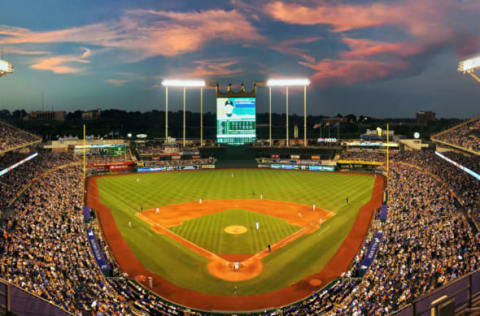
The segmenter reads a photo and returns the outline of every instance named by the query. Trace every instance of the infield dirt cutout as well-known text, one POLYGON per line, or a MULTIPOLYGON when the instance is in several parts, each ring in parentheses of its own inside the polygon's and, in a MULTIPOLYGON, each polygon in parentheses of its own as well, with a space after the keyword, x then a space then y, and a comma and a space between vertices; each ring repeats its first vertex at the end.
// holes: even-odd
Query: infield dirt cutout
MULTIPOLYGON (((203 201, 202 203, 192 202, 171 205, 160 207, 158 211, 152 209, 137 213, 138 217, 149 224, 156 233, 165 234, 210 260, 208 266, 210 274, 225 281, 238 282, 252 279, 261 274, 263 267, 261 260, 273 252, 278 250, 305 234, 313 233, 327 220, 336 214, 329 211, 321 209, 312 210, 312 206, 290 202, 254 199, 256 200, 217 200, 203 201), (224 211, 232 208, 232 207, 269 215, 286 220, 290 224, 302 227, 301 229, 272 245, 270 252, 266 249, 247 257, 243 255, 238 256, 233 255, 226 257, 203 248, 168 229, 170 227, 180 225, 187 220, 224 211), (238 262, 239 270, 234 270, 234 262, 238 262)), ((232 225, 225 227, 224 232, 231 234, 244 234, 249 230, 243 225, 232 225)))

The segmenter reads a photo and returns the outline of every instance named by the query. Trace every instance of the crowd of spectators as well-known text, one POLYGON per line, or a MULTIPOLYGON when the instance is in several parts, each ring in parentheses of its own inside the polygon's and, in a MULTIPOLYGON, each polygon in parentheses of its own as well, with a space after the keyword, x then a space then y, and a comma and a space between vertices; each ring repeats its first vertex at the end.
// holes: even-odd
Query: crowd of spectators
POLYGON ((34 135, 12 126, 1 121, 0 122, 0 152, 6 151, 11 149, 37 141, 41 140, 40 138, 34 135))
MULTIPOLYGON (((397 157, 397 159, 417 166, 430 173, 440 178, 443 182, 447 184, 467 210, 474 210, 480 208, 480 182, 467 173, 439 157, 432 151, 406 151, 401 153, 397 157)), ((470 158, 464 157, 463 159, 468 162, 469 165, 478 165, 479 158, 474 157, 470 158)), ((447 153, 446 156, 450 156, 459 159, 459 154, 451 153, 447 153)))
POLYGON ((207 158, 197 159, 190 159, 168 160, 160 160, 144 161, 144 166, 149 167, 172 167, 191 166, 210 165, 215 164, 216 160, 215 158, 211 157, 207 158))
POLYGON ((435 139, 451 144, 472 150, 480 153, 480 118, 478 118, 469 122, 458 125, 458 126, 445 131, 433 137, 435 139))
MULTIPOLYGON (((388 182, 389 210, 386 222, 375 221, 364 246, 355 259, 351 268, 331 286, 282 311, 283 315, 304 315, 324 313, 331 315, 383 315, 392 312, 454 279, 480 268, 480 234, 475 234, 462 213, 457 210, 451 189, 466 207, 478 207, 480 192, 478 181, 471 181, 472 177, 438 157, 432 152, 417 151, 398 153, 392 163, 390 178, 388 182), (378 230, 384 232, 375 260, 362 278, 357 277, 357 271, 373 233, 378 230), (435 174, 439 182, 427 173, 435 174)), ((80 167, 67 167, 42 176, 47 170, 76 161, 71 154, 41 153, 39 156, 0 177, 0 208, 28 183, 33 183, 13 204, 15 215, 0 225, 0 277, 77 315, 128 315, 138 311, 151 315, 185 315, 185 309, 165 302, 123 275, 110 254, 96 220, 88 224, 98 236, 116 277, 106 280, 89 251, 82 210, 83 184, 80 167)), ((479 169, 478 159, 454 153, 445 153, 449 157, 475 170, 479 169)), ((9 153, 0 158, 0 165, 9 165, 24 156, 17 153, 9 153)), ((195 161, 200 164, 210 164, 215 160, 208 159, 166 161, 190 165, 195 161)), ((359 158, 376 161, 378 157, 369 152, 359 158)), ((356 155, 344 159, 355 159, 356 155)), ((156 164, 164 161, 151 161, 156 164)))
POLYGON ((360 252, 351 269, 329 289, 316 293, 308 299, 285 310, 284 315, 308 315, 313 313, 325 312, 329 315, 385 315, 397 310, 403 306, 461 276, 480 268, 480 234, 475 235, 463 214, 457 211, 452 197, 447 186, 435 180, 430 176, 421 172, 416 168, 407 165, 393 164, 388 189, 390 199, 388 217, 385 223, 379 221, 372 227, 383 232, 383 237, 375 259, 363 278, 352 278, 367 249, 368 240, 360 252))
MULTIPOLYGON (((120 155, 114 156, 110 155, 92 156, 87 156, 86 159, 88 164, 93 164, 91 163, 99 164, 118 163, 127 161, 131 161, 131 159, 130 155, 126 154, 127 155, 120 155)), ((84 159, 80 157, 79 157, 79 159, 84 159)))
MULTIPOLYGON (((56 170, 58 166, 69 164, 74 157, 66 154, 41 153, 33 167, 26 164, 19 167, 17 176, 23 175, 31 181, 36 178, 28 189, 15 200, 11 207, 15 210, 14 215, 0 225, 0 276, 13 284, 50 302, 76 315, 130 315, 134 314, 153 315, 184 315, 186 309, 166 303, 135 283, 124 278, 109 252, 96 221, 85 224, 82 211, 83 203, 83 184, 81 167, 72 166, 56 170), (86 228, 93 230, 97 235, 116 276, 123 277, 106 280, 89 250, 86 232, 86 228)), ((17 191, 20 185, 10 188, 17 191)))
MULTIPOLYGON (((22 188, 44 172, 56 166, 71 163, 76 161, 72 155, 68 153, 61 153, 61 154, 45 152, 41 152, 39 155, 11 170, 0 178, 0 208, 5 207, 16 195, 22 188)), ((0 158, 0 166, 8 167, 26 157, 24 156, 26 155, 13 152, 9 152, 0 158)))
MULTIPOLYGON (((364 161, 385 162, 386 160, 386 152, 368 151, 343 151, 341 154, 341 159, 344 160, 355 160, 364 161)), ((395 154, 393 153, 389 153, 390 157, 391 157, 395 154)))
POLYGON ((0 260, 0 277, 77 315, 97 315, 97 313, 106 313, 100 315, 112 315, 116 313, 127 313, 128 307, 124 299, 113 290, 98 268, 88 249, 88 244, 83 222, 83 214, 81 210, 83 199, 83 183, 80 167, 71 167, 64 169, 60 169, 37 180, 14 202, 15 215, 1 225, 0 260))
POLYGON ((449 152, 442 153, 446 156, 456 162, 466 167, 475 172, 480 174, 480 157, 471 155, 468 155, 452 151, 447 151, 449 152))
POLYGON ((300 159, 290 159, 272 158, 265 157, 261 158, 256 158, 257 163, 260 164, 290 164, 303 165, 314 166, 318 166, 322 165, 322 161, 320 160, 300 159))

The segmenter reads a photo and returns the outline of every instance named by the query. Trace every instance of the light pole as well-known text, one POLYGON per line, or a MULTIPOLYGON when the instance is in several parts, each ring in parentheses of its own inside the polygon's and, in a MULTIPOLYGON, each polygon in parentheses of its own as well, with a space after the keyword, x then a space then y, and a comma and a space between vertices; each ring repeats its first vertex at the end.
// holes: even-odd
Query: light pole
POLYGON ((269 87, 269 142, 270 148, 272 145, 272 89, 270 85, 269 87))
POLYGON ((288 88, 291 86, 299 86, 304 87, 304 146, 307 147, 307 127, 306 129, 307 124, 306 103, 306 87, 311 84, 309 79, 271 79, 267 81, 267 85, 269 89, 270 121, 269 123, 270 127, 270 147, 272 142, 271 137, 271 87, 277 86, 278 87, 286 87, 286 146, 289 147, 289 134, 288 105, 288 96, 289 92, 288 88))
POLYGON ((466 73, 472 76, 476 81, 480 83, 480 77, 474 73, 474 69, 480 68, 480 56, 476 56, 478 57, 471 58, 460 62, 459 64, 458 71, 459 71, 465 74, 466 73))
POLYGON ((13 73, 14 70, 13 67, 12 63, 9 62, 5 60, 1 59, 0 60, 0 77, 4 76, 5 75, 13 73))
MULTIPOLYGON (((185 148, 186 142, 186 88, 191 87, 200 87, 200 95, 201 101, 200 99, 201 112, 203 105, 203 89, 202 89, 205 85, 205 81, 201 80, 182 80, 177 79, 173 80, 166 80, 162 81, 162 85, 166 88, 166 117, 165 115, 166 122, 166 141, 168 141, 168 87, 178 87, 183 88, 183 145, 185 148)), ((201 127, 201 141, 202 143, 203 131, 203 127, 201 127)), ((203 124, 202 118, 200 123, 203 124)))

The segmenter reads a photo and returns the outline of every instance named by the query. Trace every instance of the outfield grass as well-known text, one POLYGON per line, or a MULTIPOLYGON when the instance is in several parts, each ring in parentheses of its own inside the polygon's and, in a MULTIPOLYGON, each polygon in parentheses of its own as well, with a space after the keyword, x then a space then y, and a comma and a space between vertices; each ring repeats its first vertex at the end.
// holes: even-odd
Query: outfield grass
POLYGON ((268 244, 273 244, 290 235, 299 230, 301 227, 288 224, 284 219, 274 217, 249 211, 232 209, 218 213, 204 216, 186 221, 181 225, 169 228, 174 232, 205 249, 217 254, 254 254, 265 249, 268 244), (246 227, 248 230, 244 234, 234 235, 225 232, 224 228, 231 225, 238 225, 246 227), (256 222, 260 223, 260 229, 256 230, 256 222))
MULTIPOLYGON (((238 295, 247 295, 264 293, 285 287, 321 270, 334 254, 348 234, 358 213, 359 207, 369 201, 374 181, 374 177, 336 173, 323 173, 269 170, 240 169, 236 170, 218 170, 135 174, 123 176, 98 178, 97 182, 102 202, 109 207, 123 237, 135 254, 149 270, 158 274, 181 287, 204 293, 223 295, 231 295, 236 285, 238 295), (233 283, 220 280, 210 275, 207 269, 208 260, 166 236, 154 233, 149 226, 134 215, 141 209, 149 209, 166 205, 200 200, 251 199, 254 192, 257 197, 261 192, 264 199, 294 202, 307 205, 315 204, 319 208, 330 210, 337 214, 324 224, 315 233, 302 236, 287 246, 262 259, 264 267, 261 275, 251 280, 233 283), (134 228, 128 228, 128 221, 132 221, 134 228), (350 203, 345 203, 348 196, 350 203)), ((225 251, 225 246, 219 246, 220 252, 225 251)), ((172 230, 182 230, 178 226, 172 230)), ((202 229, 199 234, 206 232, 202 229)))

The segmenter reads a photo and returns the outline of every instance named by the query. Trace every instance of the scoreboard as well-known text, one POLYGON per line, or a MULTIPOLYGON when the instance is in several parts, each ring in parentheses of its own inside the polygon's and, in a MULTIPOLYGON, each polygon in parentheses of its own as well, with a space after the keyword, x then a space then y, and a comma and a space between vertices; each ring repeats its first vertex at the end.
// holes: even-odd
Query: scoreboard
POLYGON ((233 98, 217 98, 217 143, 233 145, 242 145, 255 142, 256 138, 256 98, 249 98, 235 97, 233 98))

